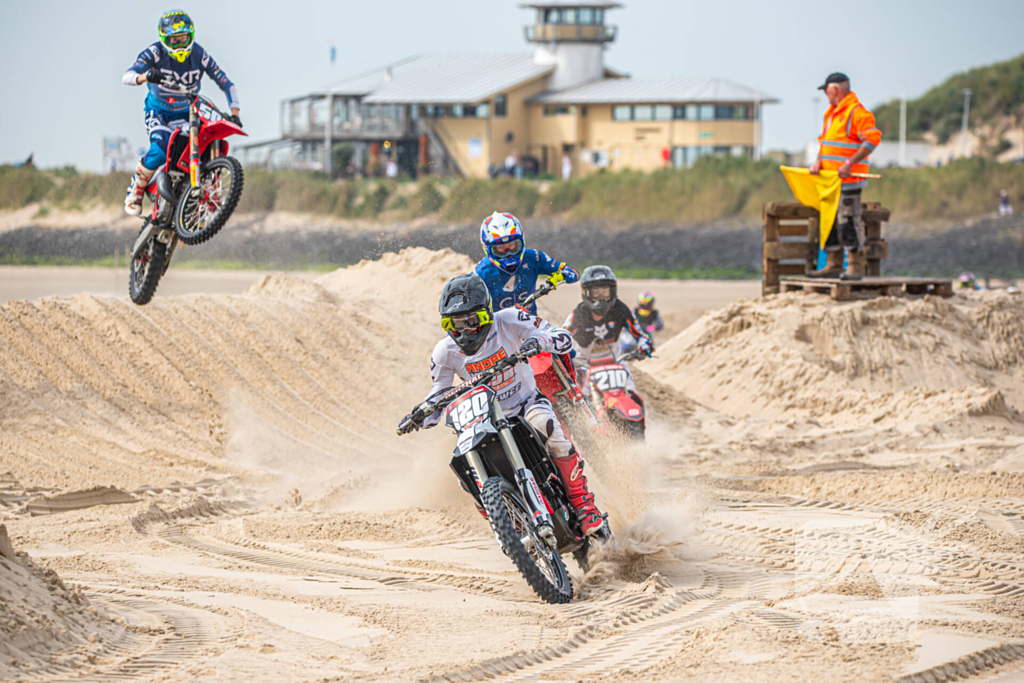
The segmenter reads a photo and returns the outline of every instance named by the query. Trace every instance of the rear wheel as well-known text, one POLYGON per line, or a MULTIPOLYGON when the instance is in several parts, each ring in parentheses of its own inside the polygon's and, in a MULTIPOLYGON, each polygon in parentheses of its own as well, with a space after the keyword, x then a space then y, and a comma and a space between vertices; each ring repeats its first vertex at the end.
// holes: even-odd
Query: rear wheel
MULTIPOLYGON (((142 248, 130 264, 129 285, 129 292, 131 300, 138 305, 146 305, 154 295, 160 279, 165 271, 166 252, 167 246, 156 238, 159 233, 155 233, 142 248)), ((141 230, 145 230, 149 226, 147 221, 141 230)))
POLYGON ((633 440, 642 442, 645 441, 645 427, 644 422, 640 421, 641 422, 627 422, 627 433, 633 440))
POLYGON ((240 200, 244 182, 242 166, 237 160, 229 156, 224 156, 205 162, 202 167, 198 189, 186 186, 176 208, 173 223, 179 238, 185 245, 196 245, 211 239, 226 223, 240 200))
POLYGON ((512 560, 533 590, 546 602, 554 604, 567 603, 572 599, 573 591, 571 580, 557 550, 548 548, 544 542, 537 534, 531 522, 532 515, 515 487, 507 481, 499 477, 491 477, 486 482, 480 495, 491 525, 498 537, 505 552, 512 560))

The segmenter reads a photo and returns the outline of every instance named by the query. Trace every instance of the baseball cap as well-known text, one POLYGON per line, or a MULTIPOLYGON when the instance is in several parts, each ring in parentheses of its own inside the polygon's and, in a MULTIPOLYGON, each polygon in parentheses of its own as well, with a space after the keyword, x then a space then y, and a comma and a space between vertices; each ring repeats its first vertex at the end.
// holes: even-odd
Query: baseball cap
POLYGON ((840 72, 835 72, 828 76, 824 84, 818 87, 819 90, 826 90, 828 85, 835 83, 848 82, 849 80, 848 76, 840 72))

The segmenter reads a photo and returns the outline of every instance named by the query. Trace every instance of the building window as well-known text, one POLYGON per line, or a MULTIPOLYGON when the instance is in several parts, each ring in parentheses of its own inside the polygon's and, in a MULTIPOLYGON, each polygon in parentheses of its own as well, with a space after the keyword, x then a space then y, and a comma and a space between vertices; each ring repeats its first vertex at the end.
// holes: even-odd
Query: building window
POLYGON ((503 94, 494 98, 494 117, 505 117, 507 114, 507 96, 503 94))
POLYGON ((686 120, 686 107, 682 105, 672 107, 673 119, 682 120, 686 120))
POLYGON ((563 24, 577 24, 577 13, 575 8, 571 8, 569 9, 563 9, 561 19, 563 24))
POLYGON ((590 8, 582 8, 578 10, 578 23, 585 25, 590 25, 594 23, 594 10, 590 8))
POLYGON ((638 121, 649 121, 654 119, 654 107, 651 105, 635 105, 633 108, 633 120, 638 121))
POLYGON ((546 116, 568 115, 576 113, 576 106, 545 106, 542 113, 546 116))
POLYGON ((595 9, 594 12, 595 19, 594 23, 600 25, 604 23, 604 9, 595 9))
POLYGON ((489 105, 486 103, 482 103, 475 106, 475 116, 478 118, 489 118, 489 105))
POLYGON ((451 117, 456 118, 462 118, 464 115, 464 106, 460 104, 458 105, 451 105, 451 117))
POLYGON ((628 105, 619 105, 613 107, 612 114, 612 119, 616 121, 627 121, 632 120, 632 107, 628 105))
POLYGON ((581 117, 586 117, 588 112, 587 110, 587 106, 585 105, 581 107, 580 112, 581 117))
POLYGON ((714 120, 716 107, 713 105, 697 105, 697 115, 695 118, 698 120, 707 121, 714 120))
POLYGON ((560 23, 560 11, 557 9, 546 9, 545 22, 543 23, 554 24, 560 23))
POLYGON ((725 105, 716 107, 716 119, 721 120, 750 120, 750 107, 739 105, 725 105))
POLYGON ((690 168, 701 158, 707 156, 753 156, 753 148, 749 146, 738 145, 732 146, 715 146, 702 145, 698 146, 678 146, 673 148, 671 158, 673 168, 690 168))
POLYGON ((660 121, 665 121, 673 119, 673 107, 666 105, 656 105, 654 108, 654 119, 660 121))

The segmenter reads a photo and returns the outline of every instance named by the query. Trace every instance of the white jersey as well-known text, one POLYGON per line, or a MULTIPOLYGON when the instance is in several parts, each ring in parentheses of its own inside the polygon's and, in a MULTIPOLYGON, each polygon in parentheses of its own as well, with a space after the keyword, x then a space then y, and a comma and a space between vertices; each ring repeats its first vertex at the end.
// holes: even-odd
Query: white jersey
MULTIPOLYGON (((453 386, 456 376, 464 381, 494 366, 497 361, 516 355, 525 339, 533 338, 537 340, 542 351, 557 354, 566 354, 572 349, 572 338, 569 332, 519 308, 508 308, 495 313, 493 323, 486 339, 476 354, 468 357, 448 335, 438 342, 433 351, 431 361, 432 386, 430 396, 453 386)), ((495 391, 502 410, 509 415, 517 414, 527 403, 536 397, 537 389, 532 370, 528 363, 519 363, 493 378, 489 386, 495 391)), ((425 421, 424 426, 433 426, 440 421, 441 413, 435 413, 425 421)))

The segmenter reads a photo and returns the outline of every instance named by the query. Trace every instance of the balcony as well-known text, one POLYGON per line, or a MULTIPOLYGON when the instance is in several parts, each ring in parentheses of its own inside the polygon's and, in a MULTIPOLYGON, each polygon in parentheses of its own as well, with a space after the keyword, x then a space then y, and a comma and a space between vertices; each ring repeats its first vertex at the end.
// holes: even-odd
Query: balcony
POLYGON ((598 24, 565 24, 543 23, 526 26, 524 30, 526 40, 532 42, 550 42, 554 41, 567 42, 606 42, 615 41, 618 26, 598 24))

